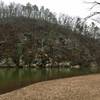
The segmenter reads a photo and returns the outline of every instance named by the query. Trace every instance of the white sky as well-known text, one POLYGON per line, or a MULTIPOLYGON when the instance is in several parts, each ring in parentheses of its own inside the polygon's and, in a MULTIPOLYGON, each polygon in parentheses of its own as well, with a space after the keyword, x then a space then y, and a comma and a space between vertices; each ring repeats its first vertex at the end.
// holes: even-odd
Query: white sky
MULTIPOLYGON (((62 13, 67 14, 71 16, 79 16, 84 18, 85 17, 90 14, 88 13, 91 11, 88 10, 90 6, 91 7, 89 4, 84 3, 85 1, 92 2, 90 1, 95 1, 95 0, 1 0, 3 1, 7 4, 9 4, 9 2, 13 2, 14 1, 16 3, 20 3, 25 5, 28 1, 29 2, 32 4, 35 4, 39 6, 39 7, 43 5, 44 5, 45 8, 49 8, 51 10, 49 11, 56 12, 58 14, 62 13)), ((97 1, 100 1, 100 0, 96 0, 97 1)))

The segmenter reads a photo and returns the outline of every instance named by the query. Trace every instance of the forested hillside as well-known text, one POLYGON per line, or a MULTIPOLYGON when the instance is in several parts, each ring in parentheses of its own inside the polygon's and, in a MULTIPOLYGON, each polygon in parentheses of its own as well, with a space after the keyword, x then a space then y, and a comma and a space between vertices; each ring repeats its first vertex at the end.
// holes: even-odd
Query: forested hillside
POLYGON ((91 25, 87 25, 87 23, 82 19, 78 17, 71 17, 67 15, 63 14, 56 18, 56 14, 52 12, 47 8, 42 7, 40 8, 39 9, 37 5, 30 5, 32 4, 28 3, 25 5, 10 3, 9 5, 5 5, 2 1, 0 4, 0 66, 6 66, 11 67, 9 66, 20 67, 24 66, 23 67, 27 66, 31 67, 36 66, 42 67, 49 66, 56 67, 61 65, 62 66, 69 66, 68 62, 71 65, 78 65, 81 67, 89 67, 94 66, 98 68, 99 68, 100 62, 100 30, 98 26, 97 27, 93 21, 91 25))

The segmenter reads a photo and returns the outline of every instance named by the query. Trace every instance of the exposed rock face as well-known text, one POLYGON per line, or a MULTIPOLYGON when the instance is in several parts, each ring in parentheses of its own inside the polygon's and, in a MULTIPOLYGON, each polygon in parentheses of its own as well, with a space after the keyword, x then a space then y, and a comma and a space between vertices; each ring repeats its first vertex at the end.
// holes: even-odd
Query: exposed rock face
POLYGON ((96 62, 91 62, 90 65, 90 71, 95 72, 97 72, 98 68, 98 66, 96 62))
POLYGON ((71 68, 79 69, 80 67, 80 65, 73 65, 75 66, 71 66, 71 68))

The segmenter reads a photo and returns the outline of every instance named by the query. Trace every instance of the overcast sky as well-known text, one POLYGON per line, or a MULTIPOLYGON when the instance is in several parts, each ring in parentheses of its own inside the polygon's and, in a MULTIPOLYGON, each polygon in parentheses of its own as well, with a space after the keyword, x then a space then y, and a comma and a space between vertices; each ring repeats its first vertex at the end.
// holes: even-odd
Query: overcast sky
MULTIPOLYGON (((88 16, 90 11, 88 10, 91 6, 83 2, 87 1, 91 2, 92 1, 96 1, 94 0, 1 0, 3 1, 7 4, 9 4, 9 2, 13 2, 14 1, 16 3, 20 3, 25 5, 28 1, 29 2, 32 4, 37 4, 39 7, 43 5, 44 7, 49 8, 52 12, 56 12, 58 14, 63 13, 67 14, 71 16, 79 16, 84 18, 85 16, 86 18, 87 14, 88 16)), ((98 1, 100 0, 95 0, 98 1)))

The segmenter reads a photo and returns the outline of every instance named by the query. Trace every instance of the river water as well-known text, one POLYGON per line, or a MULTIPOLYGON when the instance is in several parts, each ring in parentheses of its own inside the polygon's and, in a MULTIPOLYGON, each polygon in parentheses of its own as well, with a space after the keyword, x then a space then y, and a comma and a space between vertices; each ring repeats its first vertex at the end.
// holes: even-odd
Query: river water
POLYGON ((67 77, 76 75, 85 74, 79 70, 73 70, 66 68, 51 68, 53 69, 49 68, 44 68, 40 69, 32 68, 24 68, 20 69, 12 68, 4 68, 0 69, 0 94, 4 93, 20 88, 28 85, 31 84, 38 82, 43 81, 54 79, 67 77))

